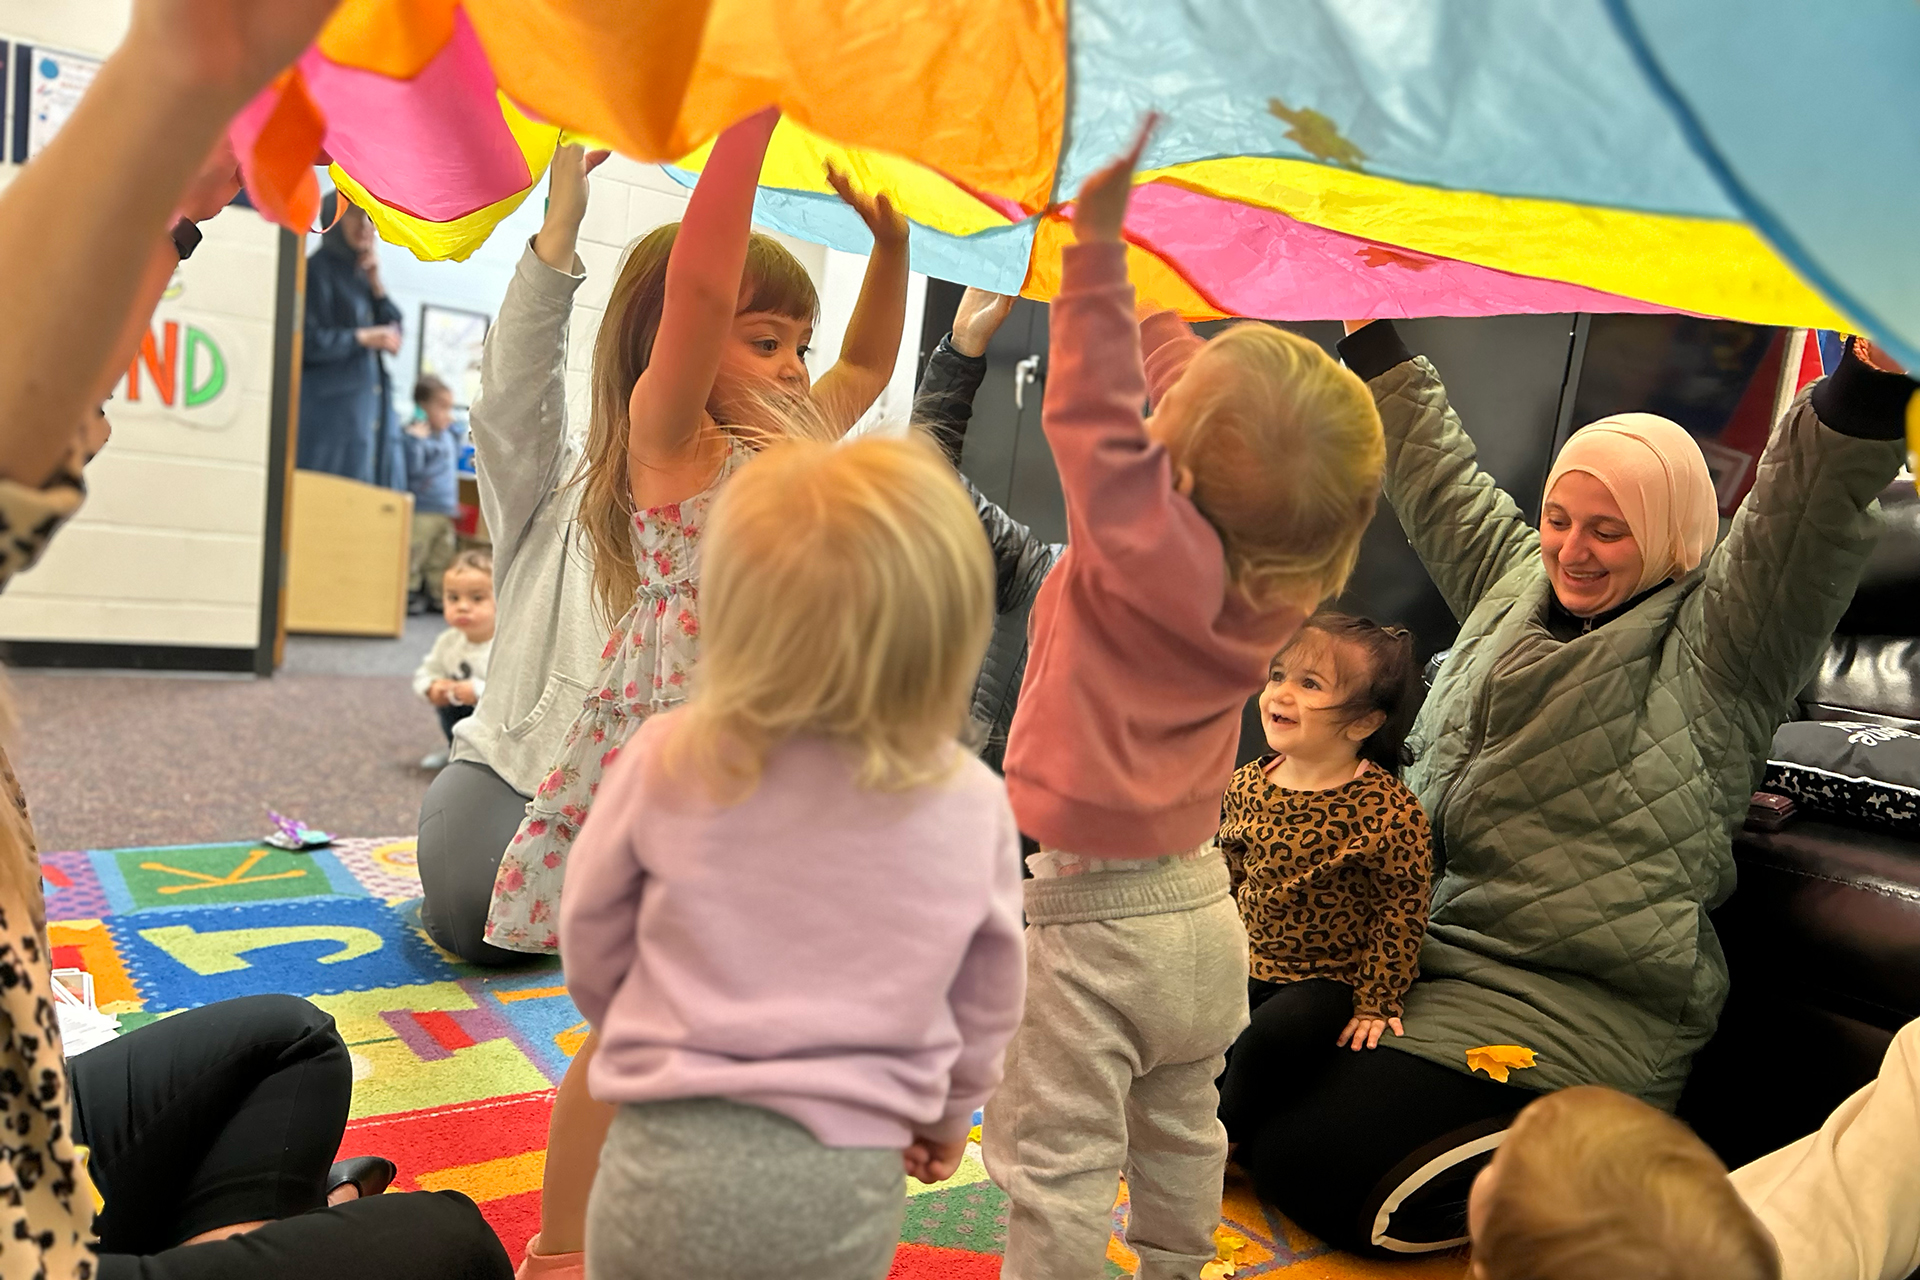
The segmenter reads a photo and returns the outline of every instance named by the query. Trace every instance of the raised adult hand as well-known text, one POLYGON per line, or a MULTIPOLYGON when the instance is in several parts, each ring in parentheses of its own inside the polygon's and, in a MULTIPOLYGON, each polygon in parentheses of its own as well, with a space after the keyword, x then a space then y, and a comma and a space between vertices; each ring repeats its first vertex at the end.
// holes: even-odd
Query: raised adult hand
POLYGON ((983 356, 990 340, 1009 314, 1015 300, 1012 296, 996 293, 975 287, 968 287, 963 295, 953 322, 951 343, 954 350, 964 356, 975 358, 983 356))
POLYGON ((298 57, 314 40, 340 0, 135 0, 127 45, 154 55, 151 68, 208 97, 230 114, 298 57))
POLYGON ((228 136, 223 132, 189 185, 179 204, 178 214, 196 223, 206 221, 217 215, 241 189, 242 181, 239 165, 228 136))
POLYGON ((1077 239, 1082 243, 1119 241, 1129 201, 1134 174, 1140 157, 1158 121, 1157 114, 1149 114, 1143 122, 1132 148, 1124 155, 1089 177, 1083 184, 1075 200, 1072 223, 1077 239))
POLYGON ((534 250, 543 262, 557 270, 571 273, 580 229, 589 201, 588 175, 611 154, 605 150, 586 151, 580 144, 566 144, 557 149, 549 168, 549 190, 545 220, 534 241, 534 250))
POLYGON ((842 200, 855 210, 873 235, 876 248, 899 248, 906 244, 909 232, 908 222, 885 193, 867 195, 855 189, 848 175, 829 162, 826 166, 826 179, 842 200))
POLYGON ((1882 348, 1864 336, 1857 334, 1854 338, 1854 348, 1856 356, 1863 362, 1880 371, 1904 374, 1908 372, 1899 362, 1895 360, 1882 348))

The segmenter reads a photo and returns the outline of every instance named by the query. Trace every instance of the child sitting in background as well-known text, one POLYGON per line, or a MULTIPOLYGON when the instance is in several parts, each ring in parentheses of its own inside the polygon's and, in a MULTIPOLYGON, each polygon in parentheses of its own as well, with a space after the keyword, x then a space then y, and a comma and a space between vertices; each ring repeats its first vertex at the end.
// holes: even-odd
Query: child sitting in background
POLYGON ((1764 1226, 1736 1193, 1723 1164, 1684 1124, 1644 1103, 1607 1088, 1585 1085, 1548 1094, 1521 1111, 1488 1165, 1476 1177, 1467 1208, 1473 1244, 1472 1280, 1779 1280, 1782 1274, 1778 1251, 1764 1226))
POLYGON ((648 719, 602 784, 596 814, 574 847, 559 918, 568 989, 601 1040, 588 1077, 593 1097, 622 1104, 605 1142, 587 1216, 588 1273, 598 1278, 706 1276, 841 1280, 885 1277, 902 1230, 904 1171, 926 1182, 955 1172, 974 1111, 989 1096, 1022 1005, 1018 837, 999 781, 958 741, 994 612, 992 560, 970 503, 941 456, 923 440, 866 438, 837 447, 799 441, 775 445, 740 471, 711 512, 700 584, 704 651, 697 690, 686 707, 648 719))
POLYGON ((403 434, 408 486, 414 497, 410 557, 410 615, 440 610, 439 584, 454 556, 457 544, 454 524, 459 508, 457 468, 461 434, 454 426, 454 402, 451 390, 438 377, 426 376, 415 385, 414 399, 418 412, 403 434))
POLYGON ((1235 1043, 1221 1087, 1220 1114, 1232 1142, 1258 1131, 1270 1110, 1268 1099, 1287 1094, 1292 1078, 1336 1045, 1374 1049, 1387 1028, 1401 1035, 1401 999, 1415 977, 1430 898, 1432 843, 1427 818, 1413 794, 1399 779, 1405 740, 1422 698, 1411 633, 1338 613, 1319 613, 1275 659, 1258 706, 1270 753, 1238 770, 1225 797, 1219 839, 1250 941, 1249 1026, 1235 1043))
MULTIPOLYGON (((436 707, 443 732, 450 746, 453 726, 471 715, 483 689, 495 630, 495 605, 492 582, 492 560, 488 551, 475 549, 457 553, 441 580, 442 610, 449 627, 438 637, 414 675, 413 690, 436 707)), ((421 768, 438 769, 447 764, 447 751, 441 750, 422 759, 421 768)))
POLYGON ((1385 453, 1381 424, 1365 385, 1310 342, 1270 326, 1245 323, 1203 345, 1174 320, 1180 340, 1150 363, 1174 383, 1156 382, 1153 418, 1141 418, 1149 388, 1121 234, 1138 148, 1081 188, 1051 319, 1051 368, 1042 417, 1067 499, 1068 546, 1033 605, 1031 654, 1004 766, 1018 826, 1040 843, 1026 891, 1029 986, 1025 1016, 1008 1052, 1005 1081, 988 1108, 983 1142, 988 1169, 1012 1200, 1004 1269, 1006 1280, 1103 1276, 1118 1178, 1127 1173, 1131 1203, 1127 1234, 1144 1278, 1196 1277, 1214 1255, 1226 1150, 1214 1082, 1246 1018, 1247 942, 1213 838, 1236 750, 1242 709, 1306 614, 1345 583, 1375 505, 1385 453))

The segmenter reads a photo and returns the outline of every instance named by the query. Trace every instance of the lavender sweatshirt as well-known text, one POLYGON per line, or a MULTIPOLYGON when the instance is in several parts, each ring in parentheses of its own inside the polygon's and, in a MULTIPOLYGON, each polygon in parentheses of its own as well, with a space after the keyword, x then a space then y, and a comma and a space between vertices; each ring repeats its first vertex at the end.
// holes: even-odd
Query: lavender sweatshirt
POLYGON ((621 1103, 715 1096, 784 1113, 832 1147, 905 1147, 915 1136, 957 1140, 998 1083, 1004 1049, 1022 1015, 1024 972, 1018 837, 1000 780, 970 754, 947 781, 897 794, 860 789, 845 749, 818 738, 795 739, 774 749, 757 790, 736 805, 715 805, 694 780, 668 775, 658 755, 679 714, 671 711, 646 722, 608 772, 570 856, 559 919, 568 990, 601 1039, 587 1079, 594 1098, 621 1103))

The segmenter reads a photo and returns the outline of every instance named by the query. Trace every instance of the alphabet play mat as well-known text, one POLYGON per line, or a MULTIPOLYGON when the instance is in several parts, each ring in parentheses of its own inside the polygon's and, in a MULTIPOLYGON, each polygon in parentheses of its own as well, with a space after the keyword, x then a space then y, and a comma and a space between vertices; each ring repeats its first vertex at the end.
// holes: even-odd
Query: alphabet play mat
MULTIPOLYGON (((384 1154, 400 1165, 396 1190, 457 1189, 475 1199, 515 1259, 536 1228, 551 1092, 587 1031, 565 990, 557 961, 506 972, 463 965, 428 941, 416 919, 420 891, 412 838, 360 838, 304 855, 250 843, 46 853, 43 866, 55 966, 90 971, 100 1005, 128 1031, 173 1011, 256 992, 306 995, 334 1017, 351 1050, 356 1080, 352 1113, 341 1155, 384 1154)), ((998 1275, 1007 1204, 971 1150, 956 1178, 932 1188, 911 1181, 903 1242, 892 1273, 901 1280, 970 1280, 998 1275)), ((1222 1256, 1209 1275, 1286 1275, 1294 1280, 1395 1276, 1413 1280, 1458 1280, 1465 1264, 1456 1256, 1395 1264, 1368 1263, 1332 1251, 1259 1204, 1243 1184, 1229 1182, 1219 1237, 1222 1256)), ((1117 1236, 1108 1249, 1111 1275, 1131 1274, 1133 1259, 1117 1236)), ((1115 1209, 1116 1229, 1125 1223, 1125 1195, 1115 1209)))

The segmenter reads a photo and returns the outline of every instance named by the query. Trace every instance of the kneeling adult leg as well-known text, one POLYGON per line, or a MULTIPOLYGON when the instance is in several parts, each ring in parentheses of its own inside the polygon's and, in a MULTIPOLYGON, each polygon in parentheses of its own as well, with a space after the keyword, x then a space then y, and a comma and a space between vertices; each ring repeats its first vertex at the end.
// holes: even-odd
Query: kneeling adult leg
POLYGON ((181 1246, 146 1256, 102 1253, 98 1277, 106 1280, 342 1280, 508 1280, 513 1270, 502 1245, 471 1200, 455 1191, 377 1195, 274 1222, 250 1232, 207 1243, 181 1246))
POLYGON ((504 854, 525 815, 526 799, 488 766, 469 761, 453 761, 443 768, 431 783, 423 804, 418 828, 417 861, 423 890, 422 923, 437 944, 470 963, 493 965, 525 964, 528 955, 492 946, 483 938, 495 877, 504 854))
POLYGON ((344 1131, 352 1085, 348 1054, 331 1017, 305 1000, 282 995, 261 995, 220 1002, 149 1024, 70 1060, 75 1139, 91 1147, 89 1169, 106 1206, 95 1223, 103 1252, 153 1254, 216 1228, 301 1215, 325 1204, 325 1178, 344 1131))
POLYGON ((1230 1140, 1237 1143, 1259 1133, 1271 1113, 1289 1103, 1330 1061, 1338 1035, 1352 1017, 1352 988, 1334 979, 1317 978, 1279 984, 1254 979, 1249 982, 1251 1021, 1233 1045, 1220 1084, 1220 1114, 1230 1140))
POLYGON ((1238 1149, 1237 1162, 1251 1175, 1259 1195, 1308 1230, 1342 1249, 1377 1256, 1394 1256, 1450 1247, 1466 1239, 1465 1210, 1470 1183, 1517 1112, 1539 1094, 1460 1072, 1384 1046, 1367 1052, 1335 1052, 1325 1071, 1271 1113, 1262 1129, 1238 1149))

